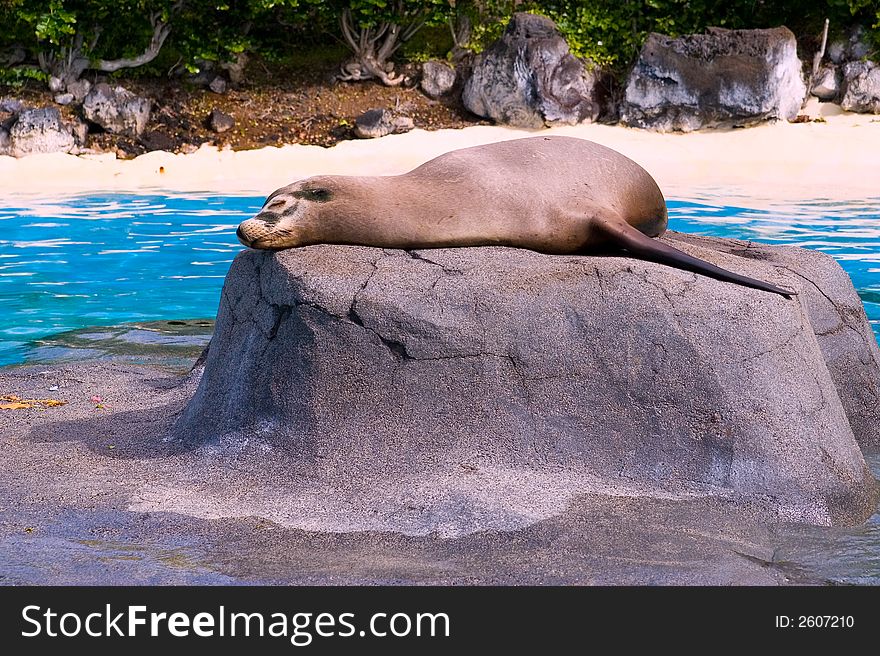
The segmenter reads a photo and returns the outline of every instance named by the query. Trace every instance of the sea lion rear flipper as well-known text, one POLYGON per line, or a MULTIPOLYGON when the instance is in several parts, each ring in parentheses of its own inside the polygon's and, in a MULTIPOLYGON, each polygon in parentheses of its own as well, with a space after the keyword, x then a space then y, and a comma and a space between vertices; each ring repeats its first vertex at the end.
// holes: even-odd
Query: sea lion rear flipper
POLYGON ((647 259, 704 275, 708 277, 770 292, 789 298, 798 292, 777 287, 771 284, 726 270, 672 247, 654 238, 649 237, 622 220, 600 220, 596 221, 595 226, 609 237, 611 242, 624 248, 631 253, 647 259))

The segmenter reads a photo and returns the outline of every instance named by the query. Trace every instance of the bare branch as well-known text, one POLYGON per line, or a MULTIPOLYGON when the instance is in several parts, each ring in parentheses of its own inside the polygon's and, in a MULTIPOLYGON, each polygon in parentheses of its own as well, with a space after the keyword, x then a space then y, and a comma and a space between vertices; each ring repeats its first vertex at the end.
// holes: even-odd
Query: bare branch
POLYGON ((92 68, 105 72, 111 72, 119 70, 123 68, 133 68, 141 66, 155 59, 171 31, 171 26, 158 20, 154 24, 154 31, 149 46, 142 54, 132 58, 123 58, 112 60, 99 60, 93 64, 92 68))
POLYGON ((344 39, 352 50, 356 53, 358 50, 358 44, 352 29, 351 22, 351 10, 347 8, 343 10, 343 11, 340 17, 340 23, 344 39))

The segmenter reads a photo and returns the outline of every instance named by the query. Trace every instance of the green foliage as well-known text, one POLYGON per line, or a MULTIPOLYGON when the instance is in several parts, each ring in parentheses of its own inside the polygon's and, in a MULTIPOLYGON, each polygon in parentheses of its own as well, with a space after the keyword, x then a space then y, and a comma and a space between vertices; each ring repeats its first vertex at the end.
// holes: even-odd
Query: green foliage
POLYGON ((36 67, 28 66, 21 66, 7 69, 0 68, 0 86, 6 86, 14 88, 19 88, 24 86, 28 80, 34 80, 45 83, 48 79, 48 75, 36 67))
MULTIPOLYGON (((806 0, 796 3, 786 0, 323 0, 0 0, 0 57, 5 47, 18 44, 28 51, 28 67, 36 64, 39 53, 62 57, 76 47, 91 60, 132 57, 144 52, 154 32, 151 14, 172 26, 159 59, 143 68, 143 73, 163 73, 177 64, 195 70, 201 60, 228 62, 244 51, 258 52, 271 61, 284 61, 294 53, 329 49, 340 43, 339 19, 344 10, 350 10, 355 24, 371 28, 390 21, 401 25, 424 22, 426 27, 402 48, 402 55, 412 61, 444 56, 453 45, 446 21, 466 15, 472 24, 469 46, 478 52, 500 36, 514 11, 530 11, 548 16, 557 23, 574 53, 621 72, 632 62, 648 33, 654 31, 674 36, 702 31, 709 26, 738 28, 786 25, 795 32, 810 55, 825 18, 830 18, 832 39, 841 36, 853 24, 865 25, 876 52, 880 51, 880 0, 806 0)), ((32 67, 5 74, 3 80, 23 80, 34 75, 32 67)))

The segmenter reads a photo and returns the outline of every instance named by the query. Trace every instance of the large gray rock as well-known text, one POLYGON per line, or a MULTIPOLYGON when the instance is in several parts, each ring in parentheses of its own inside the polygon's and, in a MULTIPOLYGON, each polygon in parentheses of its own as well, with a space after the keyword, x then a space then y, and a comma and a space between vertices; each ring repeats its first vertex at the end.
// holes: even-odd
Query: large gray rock
POLYGON ((848 111, 867 113, 880 113, 880 67, 874 62, 869 60, 849 62, 843 66, 843 95, 841 101, 841 107, 848 111))
MULTIPOLYGON (((876 489, 856 440, 876 444, 880 353, 848 277, 831 258, 815 251, 675 236, 679 247, 727 268, 801 290, 792 300, 655 264, 621 257, 550 256, 508 248, 454 249, 411 252, 352 247, 317 246, 274 253, 245 251, 234 260, 223 291, 216 329, 198 389, 173 430, 177 442, 190 446, 249 444, 284 450, 305 474, 337 480, 414 481, 452 487, 464 498, 479 493, 461 479, 461 469, 487 471, 508 481, 491 493, 495 516, 516 516, 511 499, 552 489, 559 494, 711 495, 745 507, 761 507, 780 518, 821 524, 862 522, 875 508, 876 489)), ((461 521, 462 507, 419 517, 425 532, 461 521)))
POLYGON ((56 108, 48 108, 27 110, 22 112, 9 130, 7 152, 15 157, 21 157, 32 154, 38 154, 58 152, 70 152, 74 145, 75 141, 71 128, 63 123, 59 112, 56 108))
POLYGON ((676 39, 654 33, 649 35, 629 76, 621 111, 621 120, 627 125, 661 131, 687 131, 706 127, 746 125, 770 119, 795 119, 806 94, 795 37, 786 27, 772 29, 744 30, 709 29, 706 34, 688 35, 676 39))
POLYGON ((571 54, 565 40, 550 19, 532 14, 516 13, 511 19, 501 39, 494 43, 476 58, 470 75, 463 88, 462 100, 467 109, 477 115, 489 118, 499 123, 520 127, 541 127, 547 124, 574 124, 598 118, 600 110, 599 73, 571 54))
POLYGON ((136 138, 143 133, 149 121, 151 109, 151 103, 149 99, 138 96, 120 86, 112 87, 102 82, 89 91, 83 102, 83 110, 85 118, 110 132, 136 138))
POLYGON ((453 89, 456 79, 456 72, 454 68, 444 62, 443 61, 426 61, 422 66, 420 85, 425 94, 434 99, 439 98, 449 93, 453 89))

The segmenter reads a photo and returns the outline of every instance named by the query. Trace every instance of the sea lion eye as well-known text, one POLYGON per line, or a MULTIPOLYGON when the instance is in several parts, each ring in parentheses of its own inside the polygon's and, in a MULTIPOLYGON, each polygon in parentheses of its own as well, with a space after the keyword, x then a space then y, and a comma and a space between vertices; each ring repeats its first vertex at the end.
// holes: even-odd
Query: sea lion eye
POLYGON ((276 209, 277 209, 284 206, 285 205, 285 201, 281 200, 275 200, 268 205, 267 209, 271 210, 276 209))
POLYGON ((309 195, 316 201, 324 201, 330 198, 330 192, 326 189, 320 188, 318 189, 314 189, 309 191, 309 195))

